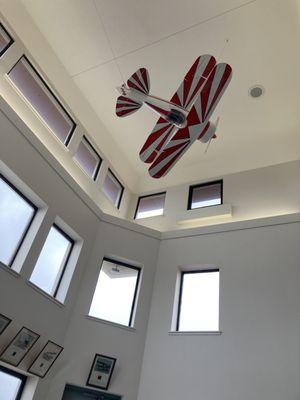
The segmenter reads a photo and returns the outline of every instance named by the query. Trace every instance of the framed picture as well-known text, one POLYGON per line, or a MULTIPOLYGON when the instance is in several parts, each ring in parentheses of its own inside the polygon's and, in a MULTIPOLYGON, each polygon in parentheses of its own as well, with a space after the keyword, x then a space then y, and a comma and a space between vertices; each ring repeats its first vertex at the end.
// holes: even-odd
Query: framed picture
POLYGON ((106 390, 108 389, 111 378, 116 361, 116 359, 114 358, 98 354, 96 354, 92 365, 86 385, 88 386, 105 389, 106 390))
POLYGON ((63 347, 62 347, 51 341, 48 341, 42 350, 38 355, 29 368, 28 371, 29 372, 39 377, 44 378, 45 376, 48 372, 55 361, 63 350, 63 347))
POLYGON ((7 317, 1 314, 0 315, 0 336, 8 326, 10 323, 11 321, 12 320, 7 317))
POLYGON ((25 327, 23 327, 17 334, 10 343, 4 350, 1 355, 1 360, 15 366, 19 365, 19 364, 28 352, 33 346, 36 342, 39 339, 40 335, 36 333, 25 327))

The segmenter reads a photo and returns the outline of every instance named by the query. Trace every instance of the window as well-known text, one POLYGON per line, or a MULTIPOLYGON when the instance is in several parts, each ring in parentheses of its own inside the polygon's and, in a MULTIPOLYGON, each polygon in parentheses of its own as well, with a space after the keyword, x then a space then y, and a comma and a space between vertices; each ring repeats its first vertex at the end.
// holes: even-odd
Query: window
POLYGON ((223 204, 223 180, 216 181, 197 185, 190 186, 189 190, 188 209, 192 209, 210 206, 218 205, 223 204))
POLYGON ((12 371, 0 365, 0 400, 20 400, 26 381, 26 377, 14 371, 12 371))
POLYGON ((22 56, 21 58, 10 71, 8 75, 11 81, 35 110, 59 140, 63 142, 66 146, 68 144, 76 125, 70 116, 63 107, 51 90, 37 71, 25 56, 22 56))
POLYGON ((74 156, 75 159, 80 165, 87 174, 94 180, 96 180, 100 167, 102 160, 98 153, 90 143, 84 135, 80 143, 74 156))
POLYGON ((45 242, 34 269, 30 278, 31 282, 50 295, 56 297, 64 274, 73 248, 74 242, 71 238, 56 225, 54 224, 51 228, 45 242))
POLYGON ((140 268, 134 267, 121 262, 118 262, 110 259, 104 258, 90 309, 89 315, 94 317, 124 325, 132 326, 134 310, 136 301, 140 275, 140 268))
POLYGON ((33 220, 37 210, 36 206, 32 203, 8 181, 0 174, 0 235, 1 239, 0 254, 0 261, 6 265, 11 267, 23 242, 33 220))
POLYGON ((151 217, 161 215, 163 214, 165 201, 166 192, 162 192, 164 193, 159 193, 146 196, 143 196, 139 197, 135 214, 134 218, 137 219, 151 217))
POLYGON ((4 26, 0 23, 0 57, 5 53, 8 48, 12 45, 14 41, 7 31, 4 26))
POLYGON ((181 272, 180 288, 176 331, 219 331, 219 269, 213 269, 211 270, 202 270, 185 272, 181 272))
POLYGON ((124 190, 124 188, 120 182, 109 168, 108 171, 104 181, 102 189, 105 194, 112 202, 117 208, 119 208, 121 203, 122 197, 124 190))

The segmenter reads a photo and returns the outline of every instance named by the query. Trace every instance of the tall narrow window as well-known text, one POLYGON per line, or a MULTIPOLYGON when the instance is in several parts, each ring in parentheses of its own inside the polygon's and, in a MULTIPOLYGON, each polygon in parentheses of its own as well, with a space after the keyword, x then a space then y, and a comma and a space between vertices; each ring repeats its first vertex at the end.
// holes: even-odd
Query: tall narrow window
POLYGON ((14 371, 12 371, 0 365, 0 400, 20 400, 26 381, 26 377, 14 371))
POLYGON ((101 164, 102 160, 97 152, 84 135, 75 153, 74 158, 79 164, 86 173, 94 180, 96 180, 101 164))
POLYGON ((8 76, 14 85, 34 109, 60 141, 67 145, 75 128, 75 123, 37 71, 25 56, 22 56, 21 58, 9 72, 8 76))
POLYGON ((188 209, 192 209, 204 207, 211 206, 219 205, 223 203, 223 180, 216 181, 197 185, 190 186, 189 192, 188 209))
POLYGON ((4 26, 0 23, 0 57, 5 53, 8 48, 12 45, 14 41, 7 31, 4 26))
POLYGON ((105 194, 117 208, 120 208, 122 197, 124 190, 124 188, 120 182, 109 168, 108 171, 104 181, 102 189, 105 194))
POLYGON ((164 208, 166 192, 162 192, 164 193, 160 193, 144 196, 139 197, 135 214, 134 218, 137 219, 150 217, 162 215, 164 211, 164 208))
POLYGON ((139 282, 140 273, 140 269, 120 262, 105 258, 103 261, 95 291, 89 313, 89 315, 105 320, 129 326, 132 326, 133 322, 133 317, 139 282))
POLYGON ((181 276, 177 323, 177 331, 219 331, 219 269, 213 269, 211 270, 206 270, 182 272, 181 276))
POLYGON ((69 260, 70 255, 74 244, 73 240, 56 225, 54 224, 51 228, 45 242, 31 276, 29 280, 45 292, 54 297, 56 297, 69 260))
POLYGON ((36 206, 30 201, 0 174, 0 235, 1 239, 0 252, 0 261, 6 265, 11 267, 20 248, 33 220, 37 210, 36 206))

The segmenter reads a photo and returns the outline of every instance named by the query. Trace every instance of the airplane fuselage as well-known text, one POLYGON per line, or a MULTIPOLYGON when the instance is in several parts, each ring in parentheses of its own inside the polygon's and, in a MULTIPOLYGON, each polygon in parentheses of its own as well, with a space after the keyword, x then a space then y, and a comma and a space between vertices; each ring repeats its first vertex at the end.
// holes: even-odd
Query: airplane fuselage
POLYGON ((189 111, 175 104, 165 100, 158 97, 147 94, 142 93, 136 90, 123 85, 122 87, 118 88, 121 94, 129 98, 138 103, 144 104, 160 116, 178 128, 184 128, 187 124, 187 118, 189 111))

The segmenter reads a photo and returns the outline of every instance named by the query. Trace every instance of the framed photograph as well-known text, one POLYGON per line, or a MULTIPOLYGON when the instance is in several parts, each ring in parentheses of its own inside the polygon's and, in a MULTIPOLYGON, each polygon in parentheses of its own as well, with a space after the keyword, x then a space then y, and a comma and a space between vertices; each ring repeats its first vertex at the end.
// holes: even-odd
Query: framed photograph
POLYGON ((51 367, 58 357, 63 350, 63 347, 62 347, 51 341, 48 341, 42 350, 33 362, 27 371, 39 377, 44 378, 46 374, 47 374, 51 367))
POLYGON ((116 359, 114 358, 98 354, 96 354, 92 365, 86 385, 88 386, 105 389, 106 390, 108 389, 111 378, 116 361, 116 359))
POLYGON ((10 323, 11 321, 12 320, 7 317, 1 314, 0 315, 0 336, 8 326, 10 323))
POLYGON ((10 343, 4 350, 1 355, 0 359, 3 361, 8 363, 14 366, 18 365, 40 337, 40 335, 36 333, 25 327, 23 327, 17 334, 10 343))

